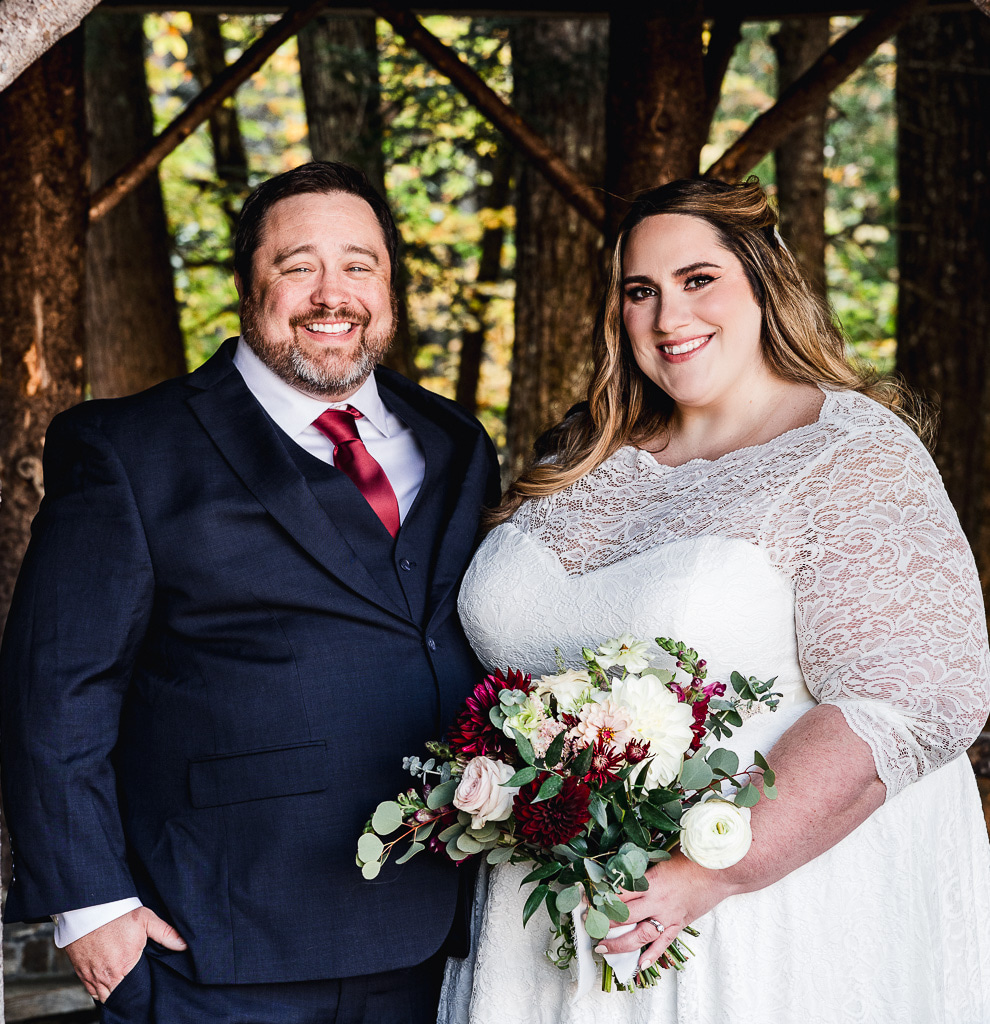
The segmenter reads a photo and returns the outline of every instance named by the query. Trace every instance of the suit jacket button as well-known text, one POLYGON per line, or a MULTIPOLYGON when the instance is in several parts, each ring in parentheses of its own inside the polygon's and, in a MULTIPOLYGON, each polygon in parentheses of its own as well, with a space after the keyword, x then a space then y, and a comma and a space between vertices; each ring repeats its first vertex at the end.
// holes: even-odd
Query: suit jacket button
POLYGON ((437 647, 435 640, 431 637, 427 637, 426 644, 430 651, 436 651, 437 647))
POLYGON ((406 558, 402 558, 399 562, 400 569, 407 572, 412 570, 414 564, 410 560, 406 558))

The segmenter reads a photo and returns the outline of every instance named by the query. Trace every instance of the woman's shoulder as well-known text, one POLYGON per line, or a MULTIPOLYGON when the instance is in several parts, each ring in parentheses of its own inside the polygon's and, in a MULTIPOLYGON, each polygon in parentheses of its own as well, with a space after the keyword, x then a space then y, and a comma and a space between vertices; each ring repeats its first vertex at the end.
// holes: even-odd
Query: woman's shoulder
POLYGON ((908 423, 884 405, 859 391, 827 391, 819 423, 829 442, 825 451, 841 448, 845 450, 859 449, 865 452, 872 451, 881 452, 893 450, 911 453, 930 462, 930 457, 924 444, 908 423))

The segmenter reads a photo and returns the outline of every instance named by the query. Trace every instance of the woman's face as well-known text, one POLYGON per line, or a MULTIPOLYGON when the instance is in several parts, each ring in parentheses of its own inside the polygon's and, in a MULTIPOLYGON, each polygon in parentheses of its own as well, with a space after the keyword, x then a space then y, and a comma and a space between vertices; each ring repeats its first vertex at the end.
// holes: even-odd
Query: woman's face
POLYGON ((762 313, 738 258, 722 246, 717 231, 705 220, 690 215, 660 214, 643 219, 628 235, 623 259, 622 314, 636 362, 642 371, 682 408, 713 408, 755 387, 767 373, 760 344, 762 313))

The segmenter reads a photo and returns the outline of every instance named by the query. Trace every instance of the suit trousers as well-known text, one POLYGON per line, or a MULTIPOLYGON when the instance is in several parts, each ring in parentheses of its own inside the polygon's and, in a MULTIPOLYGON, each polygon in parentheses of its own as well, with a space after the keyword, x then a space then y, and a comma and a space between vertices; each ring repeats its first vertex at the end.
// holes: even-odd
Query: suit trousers
POLYGON ((153 951, 146 951, 138 963, 115 988, 101 1008, 101 1024, 435 1024, 446 956, 440 953, 416 967, 364 976, 304 982, 238 985, 203 985, 190 980, 165 964, 153 951))

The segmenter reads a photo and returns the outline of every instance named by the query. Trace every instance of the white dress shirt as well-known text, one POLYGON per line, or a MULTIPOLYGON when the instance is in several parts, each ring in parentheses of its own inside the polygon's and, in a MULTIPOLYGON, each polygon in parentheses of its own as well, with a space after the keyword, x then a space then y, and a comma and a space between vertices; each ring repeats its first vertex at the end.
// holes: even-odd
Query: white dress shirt
MULTIPOLYGON (((333 465, 333 443, 312 424, 327 408, 341 409, 351 406, 363 414, 356 420, 357 430, 369 453, 381 466, 394 490, 398 504, 400 523, 404 521, 422 485, 425 471, 425 459, 412 430, 383 404, 373 373, 345 402, 328 402, 300 392, 281 379, 241 339, 232 359, 248 388, 274 422, 295 442, 315 457, 328 464, 333 465)), ((125 899, 64 912, 53 916, 56 946, 60 948, 142 905, 137 896, 125 899)))

